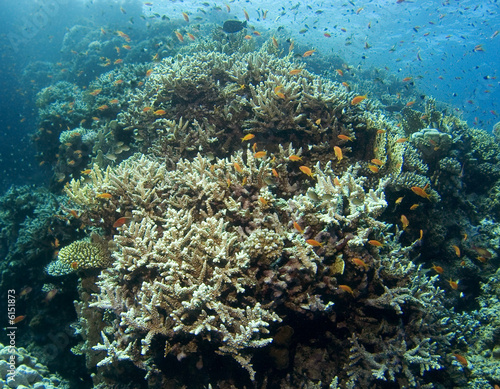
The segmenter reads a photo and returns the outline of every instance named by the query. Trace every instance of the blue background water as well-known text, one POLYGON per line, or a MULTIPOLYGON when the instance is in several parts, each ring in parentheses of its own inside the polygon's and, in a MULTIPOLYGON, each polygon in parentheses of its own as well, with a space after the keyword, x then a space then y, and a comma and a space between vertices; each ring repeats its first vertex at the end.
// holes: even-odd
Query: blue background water
POLYGON ((472 126, 490 131, 499 118, 499 93, 500 35, 494 36, 500 28, 499 1, 403 1, 399 3, 395 0, 371 1, 291 1, 281 2, 255 1, 210 2, 198 1, 152 1, 152 8, 139 1, 115 1, 23 0, 14 2, 2 0, 0 19, 1 54, 0 78, 1 98, 0 133, 0 160, 1 184, 44 182, 51 173, 48 166, 38 166, 29 137, 36 129, 36 109, 34 97, 40 86, 40 80, 33 82, 25 76, 25 69, 37 61, 61 62, 61 48, 64 36, 70 27, 78 23, 127 31, 146 31, 149 17, 154 13, 182 20, 182 12, 187 12, 192 20, 198 16, 201 23, 208 21, 220 24, 229 17, 244 20, 244 9, 248 12, 251 25, 260 32, 275 31, 280 27, 300 46, 318 50, 308 61, 319 62, 324 57, 333 53, 343 58, 346 64, 354 72, 371 68, 384 69, 387 75, 394 74, 400 79, 410 77, 420 91, 452 106, 456 114, 472 126), (261 18, 264 10, 268 10, 266 19, 261 18))

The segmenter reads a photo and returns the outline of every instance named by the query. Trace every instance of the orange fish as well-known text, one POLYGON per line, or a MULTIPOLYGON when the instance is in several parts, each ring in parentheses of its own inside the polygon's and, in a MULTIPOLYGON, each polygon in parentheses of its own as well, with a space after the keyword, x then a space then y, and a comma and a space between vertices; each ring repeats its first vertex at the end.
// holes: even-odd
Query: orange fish
POLYGON ((146 73, 146 77, 148 77, 152 74, 153 70, 154 69, 148 69, 146 73))
POLYGON ((306 243, 314 247, 322 247, 323 245, 323 243, 321 243, 314 239, 309 239, 305 241, 307 242, 306 243))
POLYGON ((378 247, 382 247, 383 245, 380 241, 376 240, 368 240, 368 243, 373 246, 378 247))
POLYGON ((347 285, 339 285, 339 288, 348 293, 349 293, 354 296, 354 293, 351 287, 347 285))
POLYGON ((243 10, 246 21, 249 21, 249 16, 246 10, 245 9, 243 10))
POLYGON ((414 103, 415 105, 415 101, 410 101, 406 103, 406 107, 409 107, 413 105, 414 103))
POLYGON ((320 118, 316 120, 315 123, 316 125, 320 125, 321 121, 321 118, 320 118))
POLYGON ((424 230, 420 229, 420 233, 419 238, 418 240, 422 240, 423 238, 423 231, 424 230))
POLYGON ((273 175, 275 178, 279 178, 279 175, 276 169, 274 168, 271 169, 273 175))
POLYGON ((448 282, 451 288, 455 290, 459 289, 458 288, 458 286, 459 280, 455 281, 454 281, 450 278, 450 280, 448 282))
POLYGON ((304 53, 303 56, 303 57, 307 57, 311 56, 315 51, 316 53, 316 49, 312 49, 314 50, 309 50, 304 53))
POLYGON ((368 165, 369 170, 373 172, 374 173, 379 173, 379 167, 375 165, 368 165))
POLYGON ((337 72, 339 76, 343 76, 344 74, 342 70, 340 69, 336 69, 336 73, 337 72))
POLYGON ((116 64, 121 64, 123 61, 123 59, 118 59, 114 61, 113 64, 118 65, 116 64))
POLYGON ((103 193, 96 195, 96 198, 107 199, 111 199, 112 197, 113 196, 109 193, 103 193))
POLYGON ((188 13, 182 12, 182 15, 185 21, 189 23, 189 16, 186 14, 188 13))
POLYGON ((20 293, 19 296, 20 297, 22 297, 29 294, 33 289, 31 287, 27 286, 28 287, 23 288, 20 293))
POLYGON ((254 158, 262 158, 266 157, 267 153, 266 151, 259 151, 254 154, 254 158))
POLYGON ((312 178, 314 178, 313 174, 310 168, 306 166, 300 166, 299 169, 305 174, 311 177, 312 178))
POLYGON ((166 111, 162 109, 158 109, 160 110, 157 110, 153 112, 155 116, 156 115, 159 116, 167 114, 166 113, 166 111))
POLYGON ((430 194, 426 192, 426 187, 427 189, 428 183, 424 188, 418 187, 417 186, 411 187, 411 190, 416 194, 419 196, 427 199, 430 200, 430 194))
POLYGON ((253 34, 257 36, 261 36, 261 33, 257 31, 253 31, 253 34))
POLYGON ((44 301, 44 303, 48 303, 49 302, 54 298, 58 291, 57 289, 51 289, 46 295, 44 301))
POLYGON ((131 50, 131 46, 129 45, 122 45, 122 47, 128 50, 131 50))
POLYGON ((407 82, 412 80, 412 77, 406 77, 402 79, 403 82, 407 82))
POLYGON ((149 106, 145 107, 142 109, 142 112, 147 112, 153 108, 149 106))
POLYGON ((182 41, 183 43, 184 39, 181 33, 176 30, 174 32, 177 38, 181 43, 182 41))
POLYGON ((252 39, 252 36, 250 35, 246 35, 245 34, 244 39, 248 40, 252 39))
POLYGON ((378 159, 375 159, 375 158, 371 160, 372 163, 376 165, 381 166, 385 163, 384 162, 378 159))
POLYGON ((119 100, 117 99, 113 99, 108 102, 111 104, 118 104, 119 102, 119 100))
POLYGON ((130 42, 130 40, 131 40, 129 36, 121 31, 117 31, 117 34, 124 39, 126 40, 124 41, 130 42))
POLYGON ((437 265, 433 264, 432 269, 437 272, 435 273, 442 274, 444 273, 444 269, 440 266, 435 266, 437 265))
POLYGON ((279 46, 277 39, 273 36, 272 39, 273 46, 277 49, 279 46))
POLYGON ((13 319, 9 324, 15 325, 16 324, 24 320, 27 317, 24 315, 20 315, 22 316, 18 316, 13 319))
POLYGON ((339 163, 343 159, 343 155, 342 150, 340 147, 336 146, 334 146, 334 149, 335 155, 339 163))
POLYGON ((112 227, 115 228, 117 228, 123 225, 128 222, 129 219, 130 221, 130 217, 119 217, 114 223, 112 227))
POLYGON ((402 223, 403 230, 405 230, 409 225, 409 221, 405 215, 401 215, 400 219, 402 223))
POLYGON ((342 140, 349 141, 353 141, 353 138, 343 134, 339 134, 337 137, 342 140))
POLYGON ((452 246, 454 250, 456 255, 458 256, 456 257, 460 257, 461 254, 460 249, 458 246, 454 245, 452 246))
POLYGON ((295 155, 291 155, 287 158, 291 161, 300 161, 303 159, 299 156, 295 155))
POLYGON ((124 82, 123 79, 119 79, 115 81, 114 82, 115 85, 119 85, 123 83, 124 82))
POLYGON ((236 162, 234 162, 233 165, 236 171, 240 173, 243 173, 243 170, 240 165, 236 162))
POLYGON ((367 95, 362 95, 364 96, 358 96, 354 97, 351 101, 351 105, 356 105, 360 103, 367 98, 367 95))
POLYGON ((358 258, 352 258, 353 263, 354 263, 358 266, 364 267, 364 268, 367 272, 368 268, 368 265, 362 260, 358 258))
POLYGON ((259 197, 259 202, 264 206, 268 205, 268 201, 264 198, 263 197, 259 197))
POLYGON ((303 69, 294 69, 288 72, 290 73, 287 74, 291 75, 295 75, 299 74, 302 70, 303 69))
POLYGON ((102 89, 96 89, 93 91, 89 93, 94 96, 95 96, 99 94, 100 92, 101 94, 102 89))
POLYGON ((331 36, 331 34, 325 32, 324 35, 325 37, 330 38, 331 36))
POLYGON ((97 109, 101 111, 103 111, 109 108, 109 106, 105 104, 102 105, 97 108, 97 109))
POLYGON ((464 367, 466 367, 468 366, 468 362, 466 358, 460 354, 454 353, 453 355, 458 362, 464 367))
POLYGON ((298 223, 294 221, 293 224, 294 228, 301 234, 305 233, 304 232, 304 231, 298 223))
POLYGON ((256 136, 253 134, 246 134, 245 136, 241 138, 241 142, 250 140, 254 138, 256 136))
POLYGON ((186 33, 186 34, 190 40, 191 39, 193 41, 196 39, 194 35, 190 33, 186 33))

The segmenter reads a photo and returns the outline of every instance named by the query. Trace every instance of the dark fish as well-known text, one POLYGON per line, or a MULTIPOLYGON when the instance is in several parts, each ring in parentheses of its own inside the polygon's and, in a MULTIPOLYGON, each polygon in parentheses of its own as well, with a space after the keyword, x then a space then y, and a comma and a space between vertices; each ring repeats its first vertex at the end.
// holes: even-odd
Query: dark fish
POLYGON ((235 33, 240 31, 247 26, 247 22, 241 22, 237 20, 228 20, 224 22, 223 27, 223 31, 227 33, 235 33))

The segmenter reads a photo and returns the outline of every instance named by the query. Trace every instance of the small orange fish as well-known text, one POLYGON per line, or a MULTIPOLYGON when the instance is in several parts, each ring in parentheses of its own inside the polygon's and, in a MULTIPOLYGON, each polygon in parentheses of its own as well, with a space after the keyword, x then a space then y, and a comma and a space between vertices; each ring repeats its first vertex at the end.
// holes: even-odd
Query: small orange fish
POLYGON ((103 111, 109 108, 109 106, 105 104, 102 105, 97 108, 97 109, 101 111, 103 111))
POLYGON ((74 262, 71 262, 70 266, 73 270, 77 270, 79 266, 77 261, 72 261, 74 262))
POLYGON ((166 111, 162 109, 158 109, 160 110, 157 110, 153 112, 155 116, 156 115, 159 116, 167 114, 166 113, 166 111))
POLYGON ((256 141, 255 144, 254 142, 252 146, 252 150, 255 154, 256 153, 257 145, 256 141))
POLYGON ((332 37, 330 36, 332 35, 326 32, 323 34, 323 35, 328 38, 332 37))
POLYGON ((125 224, 130 220, 130 217, 119 217, 114 223, 112 227, 115 228, 117 228, 124 225, 125 224))
POLYGON ((385 165, 384 164, 384 162, 379 159, 374 159, 376 158, 372 159, 371 158, 371 162, 376 165, 381 166, 385 165))
POLYGON ((185 21, 189 23, 189 16, 186 14, 188 13, 182 12, 182 15, 185 21))
POLYGON ((402 223, 403 230, 407 230, 406 229, 409 225, 409 221, 405 215, 401 215, 400 219, 402 223))
POLYGON ((124 45, 126 44, 122 45, 122 47, 128 50, 131 50, 131 46, 129 45, 124 45))
POLYGON ((19 296, 20 297, 22 297, 29 294, 33 289, 31 287, 27 286, 28 287, 23 288, 20 293, 19 296))
POLYGON ((457 256, 458 257, 460 257, 461 254, 460 249, 458 246, 454 245, 451 247, 454 249, 455 253, 457 256))
POLYGON ((27 317, 24 315, 19 316, 15 317, 12 321, 12 325, 14 325, 24 320, 27 317))
POLYGON ((266 151, 259 151, 254 154, 254 158, 262 158, 266 157, 267 153, 266 151))
POLYGON ((58 291, 58 289, 51 289, 46 295, 43 301, 45 302, 43 303, 47 303, 49 302, 54 298, 58 291))
POLYGON ((358 96, 354 97, 351 101, 351 105, 356 105, 360 103, 367 98, 367 95, 362 95, 364 96, 358 96))
POLYGON ((153 69, 149 69, 148 71, 147 69, 146 76, 147 77, 148 77, 153 73, 153 69))
POLYGON ((78 215, 77 211, 72 209, 71 211, 70 209, 70 213, 73 217, 78 219, 80 216, 81 215, 78 215))
POLYGON ((244 39, 248 40, 252 39, 252 36, 250 35, 246 35, 245 34, 244 39))
POLYGON ((116 64, 121 64, 123 61, 123 59, 118 59, 114 61, 113 64, 118 65, 116 64))
POLYGON ((263 206, 267 206, 268 205, 268 201, 264 198, 263 197, 259 197, 259 201, 263 206))
POLYGON ((301 234, 305 233, 304 232, 304 231, 299 224, 295 221, 293 223, 294 228, 301 234))
POLYGON ((295 155, 291 155, 287 158, 291 161, 300 161, 303 159, 299 156, 295 155))
POLYGON ((90 95, 96 96, 97 95, 100 93, 101 93, 102 89, 97 89, 93 90, 91 93, 90 91, 90 95))
POLYGON ((323 243, 321 243, 314 239, 309 239, 305 241, 307 242, 306 243, 314 247, 322 247, 323 245, 323 243))
POLYGON ((250 140, 254 138, 256 136, 253 134, 246 134, 245 136, 241 138, 241 142, 250 140))
POLYGON ((386 132, 386 130, 380 129, 378 131, 377 129, 377 134, 385 134, 386 132))
POLYGON ((404 138, 400 138, 395 141, 397 143, 404 143, 409 140, 407 139, 409 138, 402 137, 404 138))
POLYGON ((294 69, 288 72, 290 73, 287 74, 291 75, 295 75, 299 74, 302 70, 303 69, 294 69))
POLYGON ((240 165, 236 162, 234 162, 233 165, 235 169, 238 173, 243 173, 243 170, 240 165))
POLYGON ((117 99, 113 99, 108 102, 111 104, 118 104, 119 102, 119 100, 117 99))
POLYGON ((395 200, 395 204, 397 205, 401 204, 402 200, 403 202, 404 196, 402 196, 400 197, 395 200))
POLYGON ((279 178, 279 175, 276 169, 274 168, 271 169, 273 175, 275 178, 279 178))
POLYGON ((419 196, 427 199, 430 200, 430 194, 426 192, 426 187, 429 185, 425 185, 427 186, 423 188, 415 186, 411 188, 412 191, 419 196))
POLYGON ((273 35, 272 40, 273 47, 274 46, 277 50, 279 47, 279 45, 277 40, 273 35))
POLYGON ((261 33, 257 31, 253 31, 253 34, 256 36, 261 36, 261 33))
POLYGON ((375 165, 371 165, 369 164, 368 166, 369 170, 373 172, 374 173, 379 173, 379 167, 375 165))
POLYGON ((176 30, 174 32, 177 38, 181 43, 182 41, 183 43, 184 39, 181 33, 176 30))
POLYGON ((368 244, 369 244, 376 247, 382 247, 383 245, 380 241, 376 240, 368 240, 368 244))
POLYGON ((190 40, 191 39, 193 41, 196 39, 194 35, 190 33, 186 33, 186 34, 190 40))
POLYGON ((129 36, 121 31, 117 31, 117 34, 124 39, 126 40, 124 41, 130 42, 130 40, 131 40, 129 36))
POLYGON ((321 118, 320 118, 316 120, 315 123, 316 125, 320 125, 321 123, 321 118))
POLYGON ((418 208, 419 206, 419 204, 413 204, 410 208, 410 210, 414 210, 418 208))
POLYGON ((142 112, 145 112, 143 113, 147 112, 153 108, 150 106, 146 106, 148 107, 144 107, 142 110, 142 112))
POLYGON ((353 141, 353 138, 343 134, 339 134, 337 137, 342 140, 349 141, 353 141))
POLYGON ((444 273, 444 269, 440 266, 438 266, 434 264, 433 265, 431 268, 439 274, 443 274, 444 273))
POLYGON ((123 83, 124 81, 121 79, 117 79, 119 80, 114 81, 114 85, 119 85, 123 83))
POLYGON ((403 82, 407 82, 412 80, 412 77, 406 77, 402 79, 403 82))
POLYGON ((305 52, 304 51, 303 57, 307 57, 311 56, 315 51, 316 53, 316 49, 312 49, 314 50, 309 50, 305 52))
POLYGON ((311 177, 312 178, 314 178, 313 174, 310 168, 306 166, 300 166, 299 169, 305 174, 311 177))
POLYGON ((336 177, 334 177, 334 185, 340 187, 341 185, 341 184, 338 178, 336 177))
POLYGON ((448 282, 451 288, 455 290, 459 289, 458 288, 458 286, 459 280, 455 281, 454 281, 450 278, 450 280, 448 282))
POLYGON ((112 197, 113 196, 109 193, 103 193, 96 195, 96 198, 107 199, 111 199, 112 197))
POLYGON ((406 103, 406 107, 409 107, 413 105, 414 103, 415 105, 415 101, 410 101, 406 103))
POLYGON ((249 21, 249 15, 245 9, 243 9, 244 14, 246 21, 249 21))
POLYGON ((349 293, 354 296, 354 293, 351 287, 347 285, 339 285, 339 288, 343 290, 345 292, 349 293))
POLYGON ((343 155, 342 150, 340 147, 336 146, 334 146, 334 149, 335 155, 339 163, 343 159, 343 155))
POLYGON ((468 362, 466 358, 460 354, 454 353, 453 355, 458 362, 464 367, 466 367, 468 366, 468 362))
POLYGON ((344 74, 342 70, 343 69, 336 69, 336 73, 337 72, 339 76, 344 76, 344 74))
POLYGON ((420 233, 419 238, 418 240, 422 240, 423 238, 423 231, 424 230, 420 229, 420 233))
POLYGON ((368 265, 362 260, 358 258, 352 258, 353 263, 357 265, 358 266, 364 267, 365 271, 369 270, 368 269, 368 265))

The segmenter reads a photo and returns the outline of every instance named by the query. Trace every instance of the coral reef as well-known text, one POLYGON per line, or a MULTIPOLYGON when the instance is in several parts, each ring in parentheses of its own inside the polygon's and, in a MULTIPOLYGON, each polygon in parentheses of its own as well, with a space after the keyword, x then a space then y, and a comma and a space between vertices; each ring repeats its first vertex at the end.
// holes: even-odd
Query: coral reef
POLYGON ((51 374, 47 367, 38 362, 37 358, 30 355, 26 349, 22 348, 14 348, 14 353, 12 353, 11 348, 0 343, 0 382, 3 388, 19 388, 42 389, 53 389, 57 388, 62 389, 70 387, 68 383, 56 374, 51 374))

